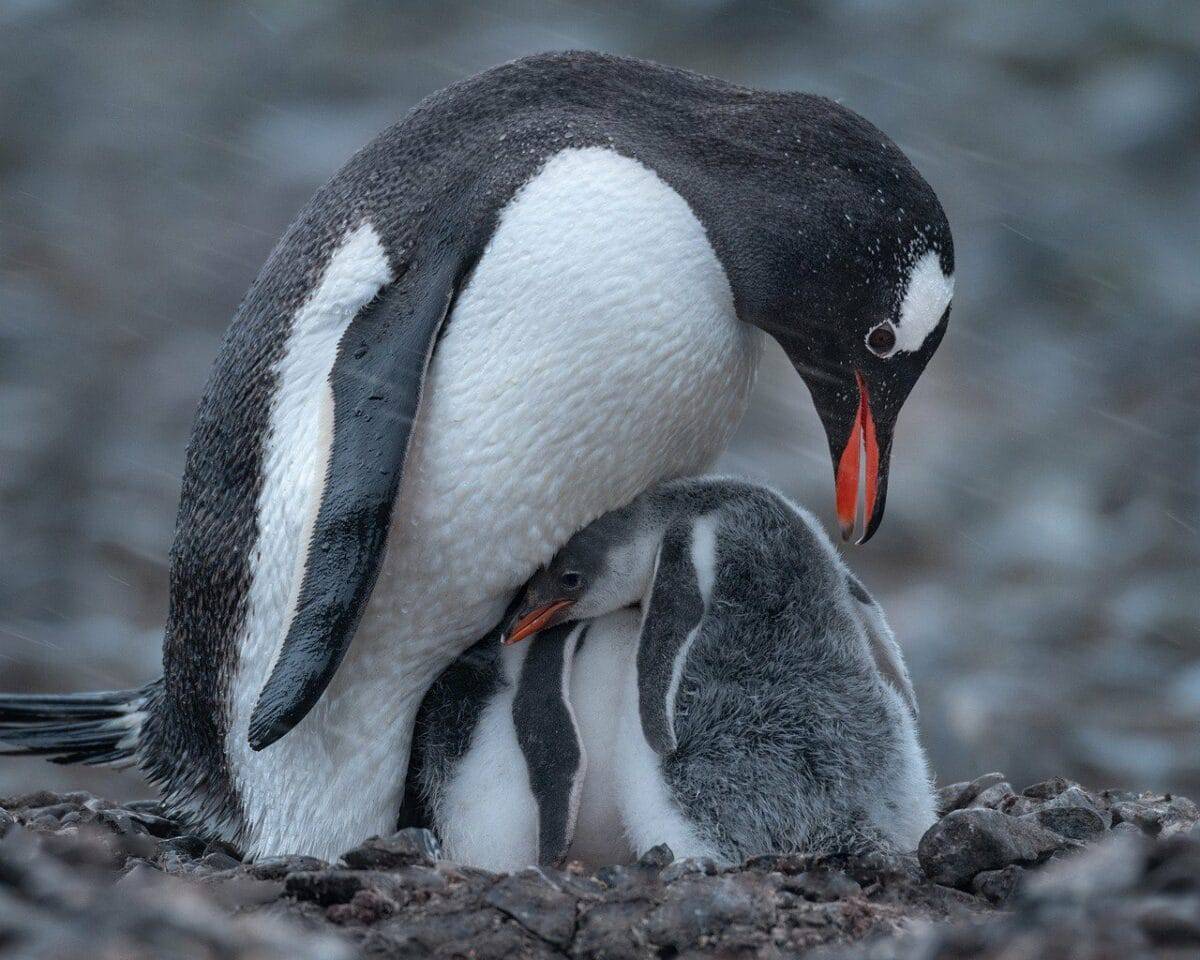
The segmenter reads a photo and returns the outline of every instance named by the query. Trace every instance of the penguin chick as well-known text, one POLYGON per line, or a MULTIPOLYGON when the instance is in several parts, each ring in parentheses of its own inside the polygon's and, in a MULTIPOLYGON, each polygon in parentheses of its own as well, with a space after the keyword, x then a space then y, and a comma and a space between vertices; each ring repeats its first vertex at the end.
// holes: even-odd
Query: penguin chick
POLYGON ((707 856, 731 862, 770 852, 852 852, 870 849, 911 850, 934 819, 934 800, 926 760, 918 742, 913 693, 898 645, 876 603, 846 567, 813 517, 772 491, 739 480, 704 478, 669 482, 655 487, 577 533, 529 584, 503 638, 509 645, 551 627, 608 614, 631 604, 641 605, 642 619, 625 680, 627 702, 610 725, 615 732, 617 805, 634 853, 666 841, 677 856, 707 856))
POLYGON ((568 858, 598 865, 632 860, 633 851, 626 838, 616 788, 620 775, 615 718, 622 713, 641 621, 634 608, 626 608, 603 617, 546 629, 526 643, 501 647, 497 630, 474 646, 441 674, 424 698, 417 715, 405 800, 398 824, 434 829, 447 859, 495 871, 515 871, 532 864, 557 865, 568 858))

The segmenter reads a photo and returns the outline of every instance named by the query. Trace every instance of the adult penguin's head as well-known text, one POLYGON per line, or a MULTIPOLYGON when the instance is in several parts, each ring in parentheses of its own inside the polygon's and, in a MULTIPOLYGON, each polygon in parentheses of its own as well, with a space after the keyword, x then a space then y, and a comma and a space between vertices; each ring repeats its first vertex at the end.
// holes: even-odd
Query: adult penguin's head
POLYGON ((809 389, 827 434, 835 477, 837 514, 845 540, 852 536, 861 505, 863 520, 860 544, 873 536, 883 517, 893 433, 900 409, 946 332, 954 283, 954 252, 949 223, 937 196, 897 146, 863 118, 826 98, 794 94, 776 96, 737 121, 736 169, 723 172, 727 193, 700 197, 713 239, 729 275, 739 317, 773 335, 809 389))

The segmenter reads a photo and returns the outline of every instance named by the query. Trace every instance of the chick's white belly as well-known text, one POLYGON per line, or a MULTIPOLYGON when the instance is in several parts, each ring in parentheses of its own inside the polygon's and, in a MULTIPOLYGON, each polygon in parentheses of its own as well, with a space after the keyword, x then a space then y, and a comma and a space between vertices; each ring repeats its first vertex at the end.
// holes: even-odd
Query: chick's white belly
MULTIPOLYGON (((645 741, 640 727, 636 657, 642 616, 637 608, 626 608, 589 621, 569 668, 567 699, 583 756, 574 821, 567 858, 595 866, 627 862, 657 843, 668 842, 681 856, 709 854, 708 849, 698 849, 693 832, 669 797, 657 756, 645 741)), ((503 655, 503 685, 484 705, 465 755, 455 764, 436 803, 435 818, 444 849, 450 859, 487 869, 513 871, 539 863, 539 810, 513 714, 514 696, 522 678, 523 647, 508 648, 503 655)), ((558 676, 534 678, 536 696, 553 699, 560 695, 558 676)), ((564 764, 572 755, 565 740, 560 742, 564 764)))
POLYGON ((621 777, 619 739, 622 735, 621 713, 629 697, 629 687, 636 687, 635 663, 631 655, 639 638, 640 614, 636 609, 625 609, 590 621, 585 641, 574 657, 569 688, 570 701, 586 760, 574 835, 567 858, 594 864, 620 863, 633 859, 634 851, 626 833, 617 784, 621 777))

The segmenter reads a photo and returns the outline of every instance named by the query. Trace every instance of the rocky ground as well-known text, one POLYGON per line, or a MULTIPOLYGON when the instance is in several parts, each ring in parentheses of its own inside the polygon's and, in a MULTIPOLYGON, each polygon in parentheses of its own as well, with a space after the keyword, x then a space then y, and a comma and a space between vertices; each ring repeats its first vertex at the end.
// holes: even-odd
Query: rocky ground
POLYGON ((940 819, 922 840, 917 857, 820 861, 801 856, 768 856, 729 870, 694 859, 674 862, 667 848, 656 848, 636 864, 586 871, 577 865, 500 875, 441 861, 432 835, 415 829, 368 841, 333 864, 301 856, 244 864, 233 849, 195 837, 148 801, 117 804, 83 793, 41 792, 0 800, 0 956, 31 958, 155 958, 550 957, 780 957, 808 953, 819 958, 1121 958, 1195 956, 1200 947, 1200 809, 1184 797, 1086 789, 1060 778, 1016 791, 997 773, 942 789, 940 819))

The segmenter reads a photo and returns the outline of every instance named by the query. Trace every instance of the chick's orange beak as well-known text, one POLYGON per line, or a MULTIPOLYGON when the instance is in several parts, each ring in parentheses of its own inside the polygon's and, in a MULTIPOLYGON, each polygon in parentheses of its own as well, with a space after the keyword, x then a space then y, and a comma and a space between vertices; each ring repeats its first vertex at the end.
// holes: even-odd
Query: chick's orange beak
POLYGON ((559 600, 544 605, 520 616, 508 634, 502 638, 503 645, 512 645, 530 637, 556 622, 556 617, 574 604, 572 600, 559 600))
MULTIPOLYGON (((864 523, 869 524, 875 516, 879 477, 879 450, 867 386, 862 374, 855 372, 859 393, 859 402, 855 419, 849 438, 840 457, 836 473, 836 508, 843 539, 849 541, 855 529, 859 503, 860 475, 865 475, 864 508, 864 523), (862 469, 862 455, 865 454, 865 470, 862 469)), ((860 542, 865 542, 869 533, 865 532, 860 542)))

